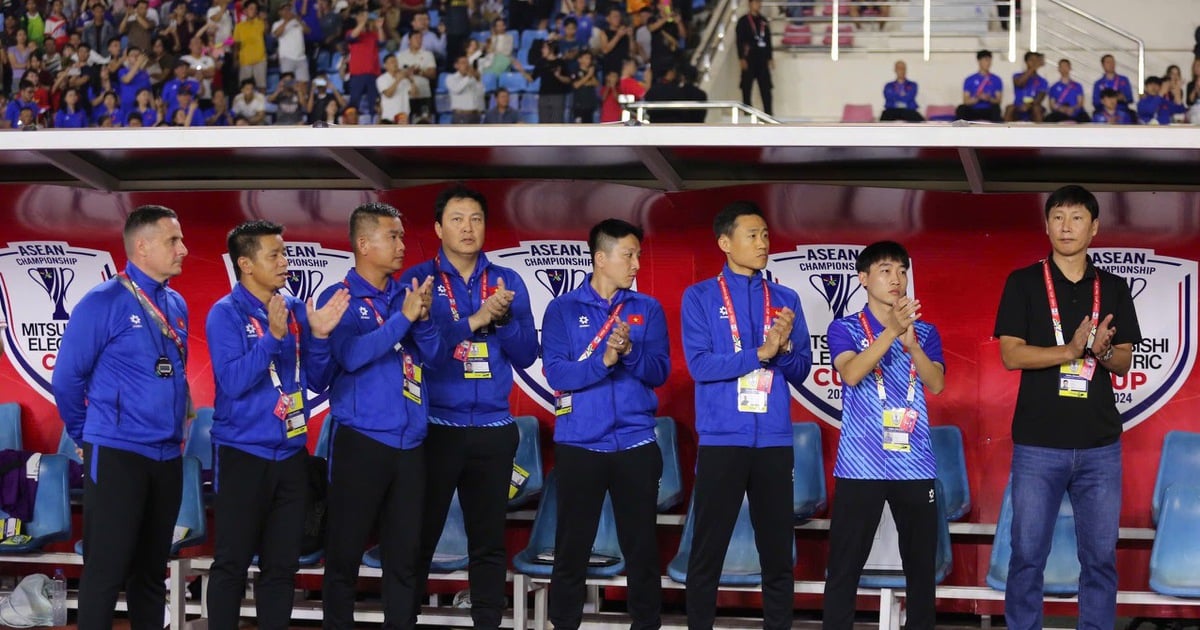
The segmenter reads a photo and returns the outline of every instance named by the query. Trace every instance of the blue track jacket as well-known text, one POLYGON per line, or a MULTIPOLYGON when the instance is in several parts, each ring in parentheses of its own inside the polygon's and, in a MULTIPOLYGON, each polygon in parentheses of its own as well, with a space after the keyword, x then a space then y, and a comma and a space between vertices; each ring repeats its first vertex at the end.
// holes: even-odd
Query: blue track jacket
MULTIPOLYGON (((231 447, 261 458, 277 461, 290 457, 306 446, 307 437, 304 433, 288 439, 285 422, 274 413, 282 395, 269 376, 269 365, 273 362, 284 393, 291 394, 297 391, 323 392, 328 386, 332 368, 329 339, 314 339, 309 328, 305 304, 294 297, 284 296, 290 313, 289 332, 279 341, 270 332, 266 306, 239 282, 231 293, 218 301, 209 312, 206 327, 216 391, 212 435, 214 445, 231 447), (300 383, 296 382, 296 350, 298 342, 301 354, 300 383), (293 324, 297 325, 301 336, 298 340, 293 324)), ((304 413, 307 419, 311 412, 306 402, 304 413)))
POLYGON ((404 396, 404 369, 402 352, 410 355, 416 365, 423 366, 440 353, 440 336, 432 320, 410 322, 401 311, 406 289, 390 277, 385 288, 381 292, 360 276, 356 270, 350 270, 344 282, 327 288, 318 299, 318 306, 323 306, 340 288, 349 287, 350 299, 348 309, 330 337, 331 352, 336 366, 330 386, 331 415, 338 430, 347 426, 391 448, 411 449, 421 445, 426 434, 428 391, 423 380, 421 388, 421 403, 417 404, 404 396), (376 311, 384 321, 382 326, 377 323, 376 311), (396 343, 402 343, 402 351, 394 349, 396 343))
MULTIPOLYGON (((76 306, 63 335, 52 380, 56 403, 67 432, 77 444, 87 443, 134 452, 159 462, 179 457, 188 393, 184 359, 175 343, 167 337, 134 296, 115 277, 96 286, 76 306), (155 375, 156 360, 165 355, 174 366, 174 375, 166 378, 155 375)), ((125 272, 163 314, 187 348, 188 334, 188 311, 182 296, 164 283, 154 281, 130 262, 125 272)))
POLYGON ((742 341, 742 352, 735 353, 730 325, 717 279, 713 278, 699 282, 685 290, 682 303, 682 321, 683 343, 688 369, 695 382, 696 427, 700 446, 776 447, 792 445, 789 383, 799 389, 811 366, 811 351, 809 335, 798 296, 793 290, 773 282, 768 284, 772 308, 790 307, 797 315, 790 337, 794 349, 789 354, 778 354, 765 366, 775 373, 765 413, 738 412, 737 379, 761 367, 756 352, 763 342, 763 276, 757 272, 750 277, 734 274, 727 265, 723 269, 742 341))
POLYGON ((649 295, 619 289, 610 303, 599 296, 592 287, 590 273, 582 286, 555 299, 549 304, 543 318, 543 362, 548 383, 554 389, 572 396, 572 412, 557 416, 554 437, 556 443, 607 452, 620 451, 653 439, 658 401, 653 389, 665 383, 670 370, 669 347, 665 317, 658 301, 649 295), (608 335, 602 339, 590 357, 581 361, 580 357, 604 325, 612 310, 623 303, 620 319, 630 325, 631 351, 610 368, 603 364, 608 335))
POLYGON ((527 290, 521 277, 510 269, 492 264, 482 252, 470 277, 465 279, 447 260, 443 250, 437 258, 413 267, 402 276, 401 284, 409 286, 414 278, 420 283, 428 276, 434 277, 434 297, 430 316, 440 329, 442 354, 428 372, 429 415, 450 424, 463 427, 493 425, 511 420, 509 397, 513 383, 512 367, 529 368, 538 357, 538 339, 527 290), (498 279, 503 278, 506 289, 514 291, 515 296, 510 308, 511 320, 503 326, 490 326, 472 333, 468 320, 482 305, 480 279, 486 271, 489 295, 496 289, 498 279), (466 379, 463 362, 452 357, 456 347, 465 340, 487 343, 491 379, 466 379), (454 297, 459 318, 456 322, 452 315, 449 298, 451 291, 454 297), (442 273, 449 280, 450 291, 445 286, 442 273))

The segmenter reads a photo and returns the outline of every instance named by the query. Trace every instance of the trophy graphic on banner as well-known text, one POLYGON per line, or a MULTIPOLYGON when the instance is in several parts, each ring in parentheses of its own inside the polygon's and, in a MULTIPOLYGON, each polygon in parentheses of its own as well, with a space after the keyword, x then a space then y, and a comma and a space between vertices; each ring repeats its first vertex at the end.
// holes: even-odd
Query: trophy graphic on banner
POLYGON ((69 315, 65 307, 65 297, 68 289, 75 277, 75 273, 73 269, 65 267, 35 267, 26 270, 30 277, 41 286, 53 303, 54 307, 53 319, 57 321, 65 321, 69 319, 69 315))
POLYGON ((853 274, 822 273, 810 275, 810 284, 823 296, 835 319, 843 317, 851 298, 860 287, 855 281, 857 277, 853 274))
POLYGON ((324 277, 322 272, 318 270, 289 270, 287 277, 287 286, 292 295, 302 301, 306 301, 313 297, 320 287, 324 277))
POLYGON ((581 269, 550 268, 552 269, 537 269, 535 275, 539 282, 556 298, 578 287, 587 276, 587 272, 581 269))

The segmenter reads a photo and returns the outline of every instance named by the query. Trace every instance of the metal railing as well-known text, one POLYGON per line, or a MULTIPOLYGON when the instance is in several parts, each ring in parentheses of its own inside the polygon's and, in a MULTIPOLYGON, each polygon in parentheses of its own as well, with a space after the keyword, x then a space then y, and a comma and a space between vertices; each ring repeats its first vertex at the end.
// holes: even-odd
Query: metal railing
POLYGON ((1030 17, 1029 46, 1031 51, 1039 51, 1042 44, 1047 44, 1043 47, 1066 58, 1079 57, 1082 52, 1086 58, 1098 58, 1103 54, 1131 49, 1136 56, 1137 79, 1134 86, 1138 94, 1142 92, 1146 75, 1145 71, 1146 57, 1144 40, 1112 23, 1062 0, 1030 0, 1029 13, 1030 17), (1082 24, 1066 19, 1043 19, 1051 16, 1039 10, 1039 1, 1054 7, 1053 17, 1058 17, 1057 10, 1062 10, 1065 17, 1071 16, 1082 24), (1097 29, 1107 32, 1109 37, 1105 38, 1096 33, 1097 29), (1121 44, 1113 43, 1113 39, 1121 40, 1121 44))
POLYGON ((741 119, 745 118, 745 124, 780 124, 778 120, 760 110, 737 101, 727 100, 723 101, 671 101, 653 102, 639 101, 623 103, 622 122, 636 121, 643 124, 650 122, 646 115, 650 111, 683 110, 729 110, 732 124, 743 124, 741 119))

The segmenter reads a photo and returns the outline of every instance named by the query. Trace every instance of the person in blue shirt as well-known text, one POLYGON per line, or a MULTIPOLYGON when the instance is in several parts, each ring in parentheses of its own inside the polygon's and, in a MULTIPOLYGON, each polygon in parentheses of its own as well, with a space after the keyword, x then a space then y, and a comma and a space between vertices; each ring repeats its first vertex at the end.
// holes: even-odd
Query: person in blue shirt
POLYGON ((1092 122, 1096 123, 1111 124, 1135 124, 1135 119, 1128 109, 1119 106, 1119 94, 1116 90, 1106 89, 1102 95, 1102 107, 1096 111, 1092 117, 1092 122))
POLYGON ((956 116, 963 120, 980 120, 1002 122, 1000 106, 1003 93, 1003 83, 1000 77, 991 73, 992 53, 987 50, 981 50, 976 55, 979 71, 966 78, 963 85, 963 104, 956 109, 956 116))
POLYGON ((1084 107, 1084 93, 1082 85, 1071 78, 1070 74, 1072 66, 1070 61, 1062 58, 1058 63, 1058 70, 1060 74, 1060 80, 1049 87, 1048 92, 1048 107, 1049 111, 1044 118, 1044 122, 1055 123, 1070 120, 1080 123, 1084 123, 1092 121, 1084 107))
POLYGON ((1129 109, 1134 101, 1131 83, 1127 77, 1117 74, 1115 57, 1109 53, 1101 57, 1101 64, 1103 71, 1102 77, 1093 84, 1093 108, 1098 111, 1103 106, 1102 101, 1103 91, 1108 89, 1115 90, 1118 94, 1118 106, 1124 109, 1129 109))
POLYGON ((92 114, 92 121, 95 126, 103 126, 100 121, 106 117, 112 121, 112 125, 119 127, 124 119, 116 94, 110 91, 103 94, 100 104, 93 107, 92 114))
POLYGON ((110 629, 119 592, 125 590, 131 628, 161 627, 166 599, 164 576, 182 493, 181 445, 184 422, 190 410, 186 370, 189 333, 187 304, 167 283, 182 272, 182 263, 188 252, 176 213, 159 205, 137 207, 127 218, 122 235, 128 262, 123 272, 91 289, 74 308, 64 332, 52 379, 55 401, 66 432, 82 450, 84 470, 83 544, 84 565, 79 592, 79 627, 110 629))
POLYGON ((1151 76, 1146 79, 1144 86, 1144 93, 1138 103, 1137 110, 1139 122, 1143 124, 1154 125, 1171 125, 1173 114, 1182 113, 1187 111, 1186 105, 1175 103, 1161 93, 1163 81, 1160 77, 1151 76))
POLYGON ((830 531, 830 550, 824 600, 823 629, 848 630, 854 626, 856 591, 886 502, 896 523, 907 592, 908 628, 935 628, 935 560, 940 513, 935 496, 936 465, 932 448, 926 390, 936 395, 945 388, 944 361, 940 336, 934 326, 922 320, 921 302, 907 297, 909 254, 900 244, 886 240, 865 247, 855 261, 859 280, 868 295, 864 310, 833 321, 826 330, 830 355, 842 382, 842 422, 834 474, 836 484, 830 531))
POLYGON ((84 128, 88 126, 87 114, 79 106, 79 90, 76 88, 68 88, 64 93, 62 99, 62 106, 56 114, 54 126, 57 128, 84 128))
POLYGON ((657 299, 631 289, 640 267, 642 228, 612 217, 593 226, 588 237, 594 270, 582 286, 551 301, 543 317, 543 357, 547 382, 556 391, 555 452, 558 504, 554 564, 550 587, 549 618, 556 629, 575 630, 581 626, 586 572, 606 493, 611 495, 619 544, 627 566, 630 628, 650 630, 660 627, 661 592, 659 558, 655 532, 658 485, 663 466, 661 451, 655 441, 655 417, 659 403, 654 389, 665 383, 670 371, 668 335, 663 309, 657 299))
POLYGON ((166 105, 168 111, 172 111, 179 106, 177 95, 184 86, 189 87, 193 96, 200 94, 202 86, 196 79, 189 77, 190 66, 187 61, 180 60, 175 63, 173 71, 173 77, 163 85, 161 95, 162 102, 166 105))
POLYGON ((392 277, 402 268, 405 254, 404 230, 399 211, 379 201, 359 205, 350 215, 350 237, 356 265, 341 283, 324 290, 317 303, 321 308, 344 288, 350 291, 349 307, 329 337, 335 369, 330 388, 330 440, 328 512, 323 600, 324 628, 353 629, 358 572, 368 535, 377 528, 381 533, 383 611, 386 626, 407 626, 417 614, 413 611, 425 471, 424 445, 429 401, 423 373, 442 354, 440 332, 430 318, 433 277, 403 285, 392 277))
POLYGON ((518 273, 491 262, 483 252, 488 202, 480 192, 457 184, 440 191, 434 205, 434 229, 442 244, 435 257, 406 271, 401 280, 402 284, 432 276, 435 282, 430 317, 440 326, 444 359, 428 371, 429 425, 424 447, 426 459, 425 497, 414 615, 424 597, 430 566, 456 489, 464 512, 470 560, 471 613, 475 628, 498 629, 507 604, 505 592, 507 561, 504 538, 508 495, 519 434, 508 403, 513 384, 513 367, 529 368, 538 357, 538 339, 527 289, 518 273))
POLYGON ((288 263, 284 253, 283 226, 265 221, 243 222, 229 232, 226 243, 238 282, 231 293, 217 301, 208 313, 206 331, 215 384, 215 400, 212 431, 216 492, 214 557, 207 596, 209 623, 218 628, 237 628, 246 584, 246 573, 256 552, 260 571, 255 591, 258 625, 280 629, 289 626, 304 525, 308 486, 308 454, 306 447, 310 410, 305 392, 321 393, 327 388, 332 369, 328 336, 344 314, 349 300, 348 291, 342 287, 320 310, 279 292, 286 284, 288 263))
POLYGON ((185 85, 177 91, 178 106, 167 111, 166 120, 173 126, 200 127, 205 126, 205 118, 195 98, 190 86, 185 85))
POLYGON ((23 80, 20 84, 18 95, 8 102, 5 113, 5 116, 9 123, 11 128, 15 129, 21 126, 20 116, 22 109, 32 109, 36 117, 38 107, 35 97, 35 93, 36 89, 32 83, 23 80))
POLYGON ((151 77, 145 69, 149 58, 136 46, 130 46, 126 52, 123 64, 117 70, 117 83, 120 105, 126 111, 136 108, 136 95, 141 89, 152 89, 151 77))
POLYGON ((917 101, 918 84, 906 79, 906 63, 901 60, 895 62, 894 68, 896 79, 884 86, 883 94, 885 101, 884 110, 879 120, 884 121, 902 120, 909 122, 923 122, 924 118, 919 112, 917 101))
POLYGON ((1036 71, 1045 64, 1044 56, 1030 50, 1024 55, 1025 71, 1013 74, 1014 94, 1014 102, 1006 108, 1004 116, 1005 121, 1011 122, 1019 120, 1042 123, 1045 115, 1045 108, 1043 104, 1049 88, 1047 80, 1039 75, 1036 71))
POLYGON ((711 628, 715 614, 718 579, 743 498, 747 495, 761 561, 764 630, 791 628, 793 595, 793 437, 789 385, 800 388, 812 365, 810 340, 797 293, 766 278, 763 273, 768 261, 769 235, 762 211, 752 202, 740 201, 726 206, 714 219, 714 231, 727 262, 718 275, 687 288, 682 299, 682 340, 688 369, 695 383, 696 428, 699 440, 692 510, 695 526, 687 580, 687 612, 689 628, 711 628))

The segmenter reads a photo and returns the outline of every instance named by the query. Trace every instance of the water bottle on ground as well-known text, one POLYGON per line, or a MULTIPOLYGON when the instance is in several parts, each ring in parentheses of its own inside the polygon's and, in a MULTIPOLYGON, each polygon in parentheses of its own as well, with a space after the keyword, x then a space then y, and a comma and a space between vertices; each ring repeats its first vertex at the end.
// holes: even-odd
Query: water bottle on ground
POLYGON ((61 568, 57 568, 52 581, 52 594, 51 598, 52 610, 52 621, 54 626, 59 627, 67 625, 67 604, 66 600, 67 592, 67 588, 66 579, 61 568))

